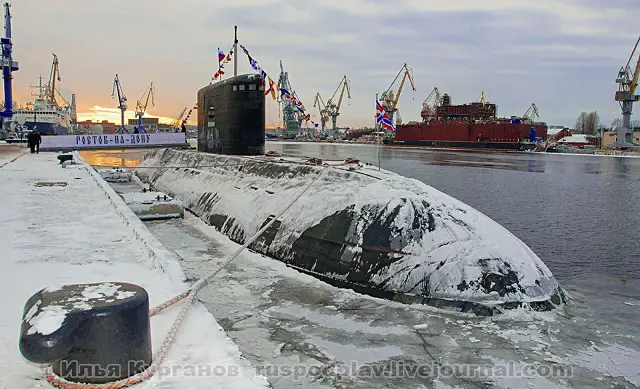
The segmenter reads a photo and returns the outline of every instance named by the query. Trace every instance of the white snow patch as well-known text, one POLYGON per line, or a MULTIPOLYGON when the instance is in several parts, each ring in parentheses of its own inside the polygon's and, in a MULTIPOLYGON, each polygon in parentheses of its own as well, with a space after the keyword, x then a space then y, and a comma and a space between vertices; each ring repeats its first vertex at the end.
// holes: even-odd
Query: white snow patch
POLYGON ((68 312, 63 307, 54 305, 44 307, 36 316, 27 321, 31 326, 27 332, 28 335, 39 333, 45 335, 51 334, 59 329, 62 325, 68 312))
POLYGON ((86 286, 85 288, 81 293, 84 298, 88 301, 94 299, 104 299, 107 297, 114 297, 117 299, 122 299, 134 296, 136 293, 132 292, 119 291, 121 286, 116 284, 108 283, 103 283, 98 285, 86 286))

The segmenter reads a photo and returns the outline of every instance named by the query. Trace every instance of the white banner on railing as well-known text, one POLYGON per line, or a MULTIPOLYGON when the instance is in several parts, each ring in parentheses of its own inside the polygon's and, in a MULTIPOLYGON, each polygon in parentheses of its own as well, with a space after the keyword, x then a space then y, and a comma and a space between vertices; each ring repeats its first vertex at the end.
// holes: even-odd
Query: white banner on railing
POLYGON ((45 150, 50 149, 54 150, 73 149, 106 148, 117 148, 140 147, 149 146, 153 147, 186 145, 186 133, 141 133, 139 134, 113 134, 91 135, 71 135, 49 136, 42 136, 42 142, 39 148, 45 150))

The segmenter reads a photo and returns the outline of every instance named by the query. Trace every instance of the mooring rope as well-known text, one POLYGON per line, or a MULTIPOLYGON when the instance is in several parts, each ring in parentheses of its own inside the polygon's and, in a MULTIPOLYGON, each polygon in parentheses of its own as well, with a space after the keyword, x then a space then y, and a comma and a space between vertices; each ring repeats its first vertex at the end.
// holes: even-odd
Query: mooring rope
POLYGON ((150 310, 150 317, 173 305, 185 299, 184 304, 162 343, 160 349, 154 357, 151 364, 143 371, 130 377, 109 383, 99 384, 81 383, 69 381, 55 374, 51 366, 45 367, 45 375, 48 382, 57 388, 68 389, 120 389, 140 383, 151 378, 162 364, 171 346, 189 308, 199 292, 243 251, 257 239, 278 219, 294 205, 324 173, 327 166, 323 167, 312 181, 277 215, 268 222, 229 257, 222 265, 199 280, 185 292, 170 299, 150 310))

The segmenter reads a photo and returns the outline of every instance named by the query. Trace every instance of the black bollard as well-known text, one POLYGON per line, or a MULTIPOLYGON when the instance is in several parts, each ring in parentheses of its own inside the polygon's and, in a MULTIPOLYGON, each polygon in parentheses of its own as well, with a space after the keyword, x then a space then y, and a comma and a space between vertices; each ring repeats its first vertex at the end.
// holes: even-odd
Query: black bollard
POLYGON ((73 160, 73 155, 71 154, 60 154, 62 155, 58 155, 57 158, 60 162, 60 164, 62 164, 66 161, 70 161, 73 160))
POLYGON ((32 296, 25 304, 19 346, 24 357, 31 362, 43 364, 51 364, 54 372, 61 377, 71 381, 83 383, 104 383, 126 378, 144 370, 150 365, 152 358, 148 294, 144 289, 136 285, 121 283, 88 284, 66 285, 59 289, 50 291, 43 289, 32 296))

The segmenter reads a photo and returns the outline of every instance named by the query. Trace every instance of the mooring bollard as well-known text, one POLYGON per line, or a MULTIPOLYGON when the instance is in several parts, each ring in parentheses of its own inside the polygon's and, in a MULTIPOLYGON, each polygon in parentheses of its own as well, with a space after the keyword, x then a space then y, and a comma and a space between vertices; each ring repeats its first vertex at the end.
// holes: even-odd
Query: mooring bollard
POLYGON ((61 154, 57 156, 57 159, 60 161, 59 164, 62 164, 67 161, 72 161, 73 159, 73 155, 71 154, 61 154))
POLYGON ((55 290, 43 289, 32 296, 25 305, 23 316, 19 346, 24 357, 31 362, 43 364, 51 364, 53 370, 57 375, 70 381, 85 383, 105 383, 129 377, 144 370, 151 364, 152 358, 148 293, 142 288, 131 283, 106 283, 67 285, 55 290))

